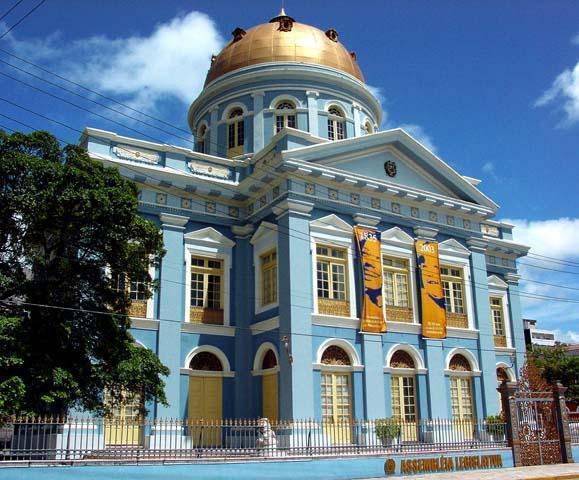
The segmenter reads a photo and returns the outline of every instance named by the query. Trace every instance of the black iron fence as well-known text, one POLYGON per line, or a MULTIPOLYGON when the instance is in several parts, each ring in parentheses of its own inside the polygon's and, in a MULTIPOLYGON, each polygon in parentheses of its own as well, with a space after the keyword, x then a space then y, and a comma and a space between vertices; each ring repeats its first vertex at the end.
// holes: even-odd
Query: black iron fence
POLYGON ((507 446, 505 424, 480 420, 460 420, 438 419, 402 422, 389 419, 377 420, 363 420, 340 423, 305 420, 270 422, 266 419, 246 420, 212 420, 203 421, 146 419, 138 421, 111 420, 100 418, 64 418, 60 419, 21 418, 12 420, 0 427, 0 461, 72 461, 85 460, 138 461, 184 459, 251 457, 277 457, 367 454, 500 448, 507 446))

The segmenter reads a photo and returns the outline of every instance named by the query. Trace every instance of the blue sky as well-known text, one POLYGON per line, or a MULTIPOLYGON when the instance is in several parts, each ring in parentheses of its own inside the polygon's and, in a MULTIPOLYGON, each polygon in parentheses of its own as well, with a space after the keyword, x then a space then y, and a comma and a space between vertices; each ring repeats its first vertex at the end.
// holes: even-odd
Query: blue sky
MULTIPOLYGON (((439 156, 463 174, 483 179, 480 188, 500 204, 499 218, 512 220, 518 227, 514 238, 532 246, 532 254, 553 257, 540 262, 539 257, 524 259, 522 290, 533 294, 579 301, 579 218, 577 165, 579 161, 579 3, 570 0, 491 2, 425 1, 308 1, 286 0, 286 11, 299 21, 326 29, 334 26, 347 48, 356 52, 368 84, 378 91, 387 116, 383 128, 402 126, 436 151, 439 156), (528 266, 532 264, 572 273, 564 273, 528 266)), ((119 1, 73 2, 66 0, 49 0, 0 41, 1 48, 187 131, 186 110, 201 88, 211 53, 217 53, 237 25, 246 28, 267 21, 279 11, 280 1, 119 1)), ((175 130, 175 137, 122 117, 7 66, 6 61, 115 108, 122 108, 64 83, 0 51, 0 72, 37 86, 126 125, 122 126, 78 109, 0 75, 0 96, 80 130, 88 125, 163 142, 186 144, 189 135, 175 130)), ((557 330, 562 339, 579 343, 579 304, 571 301, 524 299, 524 315, 539 319, 540 327, 557 330)), ((0 113, 35 127, 48 129, 67 141, 77 141, 78 134, 0 100, 0 113)), ((0 35, 38 2, 25 0, 0 23, 0 35)), ((0 115, 0 126, 26 129, 0 115)), ((17 1, 0 1, 0 17, 17 1)))

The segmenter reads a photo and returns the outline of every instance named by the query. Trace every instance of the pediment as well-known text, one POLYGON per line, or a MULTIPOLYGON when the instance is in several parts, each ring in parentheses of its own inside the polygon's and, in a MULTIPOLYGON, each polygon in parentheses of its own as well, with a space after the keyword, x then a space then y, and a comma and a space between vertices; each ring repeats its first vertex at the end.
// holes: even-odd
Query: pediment
POLYGON ((487 278, 487 282, 489 287, 493 287, 497 289, 506 289, 508 288, 508 284, 499 277, 496 275, 491 275, 487 278))
POLYGON ((261 240, 266 237, 277 233, 278 228, 277 225, 266 221, 262 221, 258 228, 250 240, 250 244, 254 245, 261 240))
POLYGON ((439 243, 439 252, 451 256, 457 256, 466 257, 470 256, 470 250, 465 247, 456 240, 454 239, 449 239, 439 243))
POLYGON ((190 232, 184 235, 185 242, 190 243, 200 243, 231 248, 235 245, 235 242, 230 239, 215 229, 211 227, 207 227, 202 229, 190 232))
POLYGON ((310 230, 319 230, 343 234, 346 233, 351 235, 353 228, 350 224, 343 220, 335 214, 331 214, 329 215, 310 222, 310 230))
POLYGON ((376 181, 388 183, 394 187, 398 185, 415 191, 438 195, 453 199, 481 205, 496 210, 499 206, 479 191, 473 183, 457 172, 432 152, 402 129, 396 129, 335 142, 330 142, 293 149, 284 153, 284 158, 303 160, 364 177, 376 181), (393 176, 388 175, 385 166, 386 162, 393 162, 397 170, 393 176))
POLYGON ((414 243, 414 239, 404 231, 398 227, 394 227, 382 232, 381 237, 382 241, 385 242, 401 244, 412 246, 414 243))

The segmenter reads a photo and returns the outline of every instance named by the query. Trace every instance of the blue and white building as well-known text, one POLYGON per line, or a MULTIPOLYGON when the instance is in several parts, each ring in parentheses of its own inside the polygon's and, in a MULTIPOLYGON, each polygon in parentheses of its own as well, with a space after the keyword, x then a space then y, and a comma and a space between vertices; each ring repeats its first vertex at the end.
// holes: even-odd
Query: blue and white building
POLYGON ((196 143, 192 149, 129 138, 87 127, 82 139, 91 156, 138 183, 141 214, 160 225, 167 253, 153 274, 161 286, 149 300, 132 290, 132 334, 139 344, 154 351, 171 372, 165 382, 169 406, 147 405, 151 418, 245 418, 346 420, 394 417, 410 422, 430 418, 483 418, 500 410, 496 378, 514 379, 524 360, 525 348, 516 262, 529 249, 512 241, 512 225, 493 220, 499 206, 477 188, 480 181, 459 173, 401 128, 379 131, 382 115, 380 104, 368 88, 353 53, 346 51, 334 29, 323 31, 282 14, 249 30, 235 29, 231 41, 212 59, 205 87, 189 108, 188 121, 196 143), (360 332, 362 279, 352 231, 354 226, 367 226, 382 232, 386 334, 360 332), (416 238, 438 241, 447 313, 447 335, 443 340, 423 339, 414 244, 416 238))

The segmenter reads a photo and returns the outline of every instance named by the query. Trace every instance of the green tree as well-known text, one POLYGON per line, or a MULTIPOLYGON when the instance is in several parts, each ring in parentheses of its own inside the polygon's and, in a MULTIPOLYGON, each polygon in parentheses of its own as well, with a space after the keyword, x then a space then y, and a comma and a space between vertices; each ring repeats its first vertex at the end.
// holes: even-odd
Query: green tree
POLYGON ((137 346, 129 333, 130 321, 127 315, 130 300, 126 291, 117 288, 110 272, 122 272, 129 278, 138 278, 146 282, 147 296, 155 286, 148 273, 150 264, 159 260, 163 254, 162 236, 157 225, 138 214, 137 189, 134 183, 121 177, 118 171, 91 160, 83 148, 75 146, 60 147, 58 141, 47 132, 5 134, 0 130, 0 415, 23 412, 62 414, 72 407, 103 413, 104 390, 114 398, 139 395, 145 401, 154 399, 166 404, 163 376, 170 373, 153 352, 137 346))
POLYGON ((559 381, 568 388, 565 394, 566 399, 579 401, 579 357, 567 355, 565 347, 558 343, 555 347, 544 347, 534 346, 531 354, 534 359, 536 364, 542 371, 543 378, 548 382, 552 382, 559 381))

